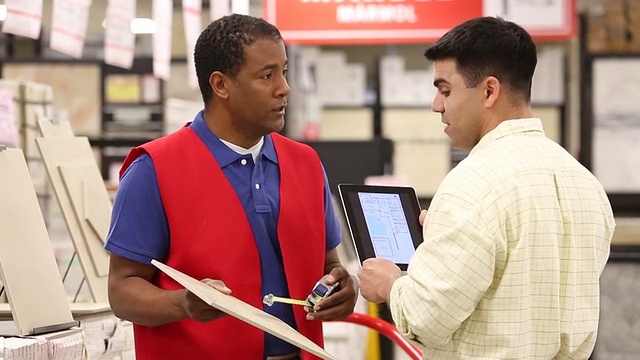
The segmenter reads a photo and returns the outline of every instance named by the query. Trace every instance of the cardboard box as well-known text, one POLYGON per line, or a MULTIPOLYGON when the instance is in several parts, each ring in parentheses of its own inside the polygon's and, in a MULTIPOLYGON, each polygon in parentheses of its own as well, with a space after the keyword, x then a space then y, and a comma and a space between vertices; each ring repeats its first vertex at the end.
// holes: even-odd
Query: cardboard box
POLYGON ((629 41, 638 41, 636 40, 640 39, 640 23, 636 24, 628 26, 627 30, 628 30, 629 41))
MULTIPOLYGON (((13 99, 13 115, 15 119, 15 127, 16 131, 19 131, 21 127, 23 116, 23 109, 21 103, 20 82, 11 80, 6 80, 0 79, 0 89, 4 90, 8 90, 12 95, 13 99)), ((16 147, 21 147, 23 142, 22 137, 18 132, 16 141, 13 145, 16 147)), ((4 144, 7 145, 12 145, 10 144, 4 144)))
POLYGON ((604 15, 604 20, 609 26, 613 26, 624 25, 627 23, 627 16, 626 12, 616 12, 614 13, 610 12, 606 12, 604 15))
POLYGON ((640 19, 640 1, 638 1, 638 8, 629 8, 626 12, 627 17, 629 24, 636 24, 639 22, 636 20, 640 19))
POLYGON ((640 40, 636 40, 638 41, 632 41, 627 44, 627 50, 630 52, 637 53, 635 52, 640 52, 640 40))
POLYGON ((640 1, 636 0, 627 0, 626 4, 626 8, 627 12, 633 12, 640 13, 640 1))
POLYGON ((629 51, 628 40, 625 38, 613 38, 608 41, 608 51, 613 52, 621 53, 625 53, 629 51))
MULTIPOLYGON (((41 135, 37 124, 40 119, 51 119, 53 110, 52 112, 53 91, 51 86, 39 83, 7 80, 0 80, 0 88, 12 91, 14 98, 14 110, 18 131, 19 142, 18 146, 22 149, 28 165, 32 182, 39 198, 44 199, 48 198, 51 194, 49 180, 43 165, 41 157, 34 140, 41 135)), ((45 220, 49 218, 48 207, 41 204, 41 208, 43 216, 45 220)))
POLYGON ((624 0, 605 0, 603 4, 606 13, 624 13, 626 9, 626 1, 624 0))

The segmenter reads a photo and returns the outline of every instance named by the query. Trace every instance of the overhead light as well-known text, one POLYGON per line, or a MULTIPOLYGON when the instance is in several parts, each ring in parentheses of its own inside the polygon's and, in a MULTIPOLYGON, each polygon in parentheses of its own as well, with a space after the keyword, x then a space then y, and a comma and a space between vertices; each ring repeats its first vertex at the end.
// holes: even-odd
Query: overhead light
POLYGON ((0 21, 4 21, 6 19, 7 15, 7 9, 6 5, 0 5, 0 21))
MULTIPOLYGON (((156 22, 154 20, 147 18, 135 18, 131 20, 130 29, 133 34, 152 34, 156 32, 157 26, 156 22)), ((105 28, 107 27, 107 19, 104 19, 102 23, 102 27, 105 28)))
POLYGON ((147 18, 134 18, 131 22, 130 26, 132 33, 137 34, 152 34, 156 32, 157 26, 156 22, 154 20, 147 18))

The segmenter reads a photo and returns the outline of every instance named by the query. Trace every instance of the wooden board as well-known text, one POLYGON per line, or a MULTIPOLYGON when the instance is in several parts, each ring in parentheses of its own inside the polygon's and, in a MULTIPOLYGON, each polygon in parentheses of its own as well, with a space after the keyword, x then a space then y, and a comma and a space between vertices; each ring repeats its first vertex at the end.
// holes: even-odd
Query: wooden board
POLYGON ((330 360, 336 360, 330 354, 281 320, 232 296, 224 294, 207 285, 156 260, 152 260, 152 264, 211 306, 292 344, 302 349, 323 359, 330 360))
POLYGON ((107 192, 101 179, 91 179, 93 164, 80 164, 78 165, 60 165, 58 168, 75 216, 82 231, 84 242, 93 265, 93 269, 99 277, 108 276, 109 257, 105 255, 104 244, 108 233, 111 205, 106 195, 107 204, 99 202, 105 199, 103 192, 107 192))
MULTIPOLYGON (((108 315, 113 314, 109 303, 90 303, 84 302, 76 303, 69 303, 69 305, 73 319, 78 320, 82 318, 86 318, 88 316, 108 315)), ((11 311, 11 307, 9 303, 0 303, 0 321, 13 319, 11 311)))
POLYGON ((48 119, 40 119, 37 123, 41 134, 45 137, 73 137, 74 135, 71 125, 69 121, 62 121, 58 123, 55 123, 48 119))
POLYGON ((37 138, 36 142, 44 163, 60 208, 71 237, 92 296, 95 302, 108 302, 107 293, 108 252, 96 244, 99 240, 102 244, 104 239, 96 240, 101 237, 106 237, 106 230, 101 227, 108 223, 111 211, 111 202, 87 137, 62 137, 37 138), (97 234, 87 220, 90 216, 92 224, 98 229, 97 234), (89 215, 84 211, 85 207, 95 207, 96 209, 88 211, 89 215), (103 219, 92 218, 101 216, 103 219))
POLYGON ((31 334, 33 329, 73 322, 72 315, 50 241, 23 153, 19 148, 0 151, 0 223, 0 271, 16 326, 22 335, 31 334))

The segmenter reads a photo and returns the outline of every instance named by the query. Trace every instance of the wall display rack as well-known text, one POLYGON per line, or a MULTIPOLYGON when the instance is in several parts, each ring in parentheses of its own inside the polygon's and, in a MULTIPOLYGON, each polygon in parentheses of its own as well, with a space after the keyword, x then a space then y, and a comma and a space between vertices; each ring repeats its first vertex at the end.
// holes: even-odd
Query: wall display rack
MULTIPOLYGON (((598 80, 594 77, 594 73, 601 64, 612 61, 621 64, 632 62, 637 65, 640 72, 640 53, 635 54, 631 53, 624 54, 620 53, 605 53, 591 54, 586 49, 586 41, 584 37, 581 42, 582 46, 581 51, 582 64, 581 65, 582 81, 580 99, 581 97, 581 150, 580 159, 583 165, 598 175, 595 158, 600 154, 596 152, 606 152, 613 149, 598 148, 598 128, 603 123, 598 121, 595 106, 603 101, 613 100, 613 98, 626 95, 627 94, 608 94, 609 99, 596 99, 596 89, 599 85, 598 80)), ((640 188, 636 191, 632 190, 619 191, 613 190, 607 190, 607 184, 604 183, 615 214, 619 216, 640 216, 640 188)), ((617 153, 611 150, 608 155, 611 161, 618 161, 619 158, 635 155, 636 161, 640 164, 638 154, 627 154, 623 152, 617 153)), ((623 132, 640 128, 640 112, 635 119, 630 120, 628 126, 618 129, 623 132)), ((640 82, 629 84, 634 79, 628 79, 625 84, 619 84, 626 86, 630 85, 640 93, 640 82)), ((633 169, 618 169, 618 174, 623 175, 625 170, 640 172, 640 166, 633 169)), ((580 26, 585 27, 584 19, 580 26)), ((584 34, 585 30, 580 32, 584 34)))
MULTIPOLYGON (((637 153, 631 153, 620 149, 620 145, 624 145, 624 135, 640 130, 640 113, 625 120, 615 115, 611 117, 603 116, 601 110, 603 102, 608 102, 630 94, 610 93, 606 94, 606 98, 597 98, 602 92, 606 92, 607 80, 597 72, 607 67, 634 64, 640 73, 640 53, 633 53, 606 52, 592 53, 588 51, 587 28, 587 19, 583 16, 580 21, 581 31, 581 89, 580 93, 581 113, 581 124, 580 139, 581 147, 580 162, 597 176, 603 172, 598 167, 602 162, 595 159, 604 155, 614 166, 612 174, 607 174, 603 183, 618 223, 611 250, 610 261, 640 261, 640 236, 626 236, 627 229, 632 229, 636 226, 620 226, 640 216, 640 189, 634 190, 617 191, 615 177, 622 177, 623 183, 631 179, 625 172, 636 172, 630 176, 640 176, 640 158, 637 153), (616 147, 610 147, 611 141, 607 142, 607 137, 622 135, 618 138, 613 138, 616 147), (636 162, 636 166, 630 166, 625 161, 636 162), (614 176, 612 184, 609 176, 614 176), (600 85, 606 87, 598 89, 600 85)), ((625 73, 617 77, 624 80, 619 82, 617 89, 627 88, 640 94, 640 78, 625 73)), ((620 71, 608 72, 607 79, 620 71)), ((636 146, 637 140, 626 144, 631 147, 636 146)), ((637 101, 626 103, 632 107, 637 101)))

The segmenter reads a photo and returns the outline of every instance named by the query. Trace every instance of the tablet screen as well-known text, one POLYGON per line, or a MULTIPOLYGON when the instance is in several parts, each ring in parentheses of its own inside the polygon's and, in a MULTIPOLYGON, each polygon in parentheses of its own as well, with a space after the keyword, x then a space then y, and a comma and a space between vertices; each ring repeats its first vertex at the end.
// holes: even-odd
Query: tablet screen
POLYGON ((338 188, 347 219, 347 223, 349 227, 360 263, 366 259, 374 257, 382 258, 392 261, 403 270, 405 270, 418 245, 422 242, 422 230, 418 219, 420 210, 418 201, 414 189, 409 187, 353 185, 349 184, 340 184, 338 188))

